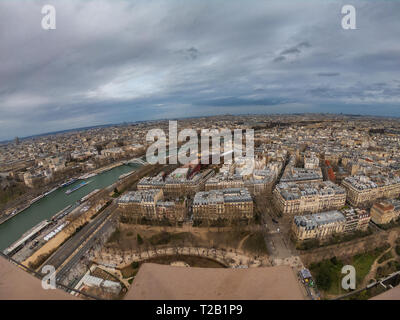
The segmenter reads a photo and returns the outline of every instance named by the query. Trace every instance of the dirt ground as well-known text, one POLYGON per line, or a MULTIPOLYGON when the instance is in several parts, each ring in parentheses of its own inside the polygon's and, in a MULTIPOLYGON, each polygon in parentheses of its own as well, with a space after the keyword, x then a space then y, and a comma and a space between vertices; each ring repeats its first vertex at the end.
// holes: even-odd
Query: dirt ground
POLYGON ((255 233, 248 228, 196 228, 194 227, 184 228, 152 226, 123 224, 122 222, 106 244, 106 248, 113 250, 134 250, 157 247, 178 245, 181 246, 195 246, 210 247, 232 249, 242 249, 248 247, 243 245, 251 233, 255 233), (142 242, 138 238, 142 239, 142 242))

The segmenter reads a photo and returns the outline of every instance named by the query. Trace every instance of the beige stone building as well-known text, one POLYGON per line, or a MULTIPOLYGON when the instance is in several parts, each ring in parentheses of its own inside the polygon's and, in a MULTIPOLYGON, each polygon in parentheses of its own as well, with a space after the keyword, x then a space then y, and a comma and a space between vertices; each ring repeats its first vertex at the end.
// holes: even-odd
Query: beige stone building
POLYGON ((357 208, 346 208, 341 210, 341 211, 344 215, 346 219, 346 224, 344 232, 349 233, 356 231, 365 231, 368 229, 369 223, 371 219, 370 213, 366 210, 357 208))
POLYGON ((295 216, 293 221, 292 228, 293 233, 297 239, 301 241, 311 239, 324 239, 335 234, 339 234, 344 232, 346 223, 346 218, 341 212, 337 211, 330 211, 321 213, 298 216, 295 216))
POLYGON ((34 188, 42 186, 45 182, 45 175, 42 173, 32 173, 28 171, 23 176, 25 185, 29 187, 30 188, 34 188))
POLYGON ((354 176, 346 177, 342 182, 342 186, 346 189, 347 197, 347 201, 353 206, 366 206, 378 199, 399 197, 400 191, 400 178, 396 176, 394 177, 390 177, 382 175, 371 175, 370 177, 366 176, 354 176))
POLYGON ((118 205, 124 218, 131 220, 132 218, 137 221, 143 218, 150 220, 156 220, 161 221, 166 220, 172 222, 182 222, 186 216, 187 209, 186 208, 186 201, 182 199, 177 201, 163 201, 163 193, 162 189, 151 189, 147 190, 141 190, 129 192, 120 197, 118 201, 118 205))
POLYGON ((295 216, 292 225, 292 230, 297 239, 301 241, 309 239, 318 239, 323 240, 335 234, 352 233, 358 231, 366 231, 371 217, 369 213, 365 210, 354 208, 347 208, 340 211, 337 210, 306 215, 299 216, 295 216))
POLYGON ((205 184, 205 191, 216 190, 220 189, 241 188, 245 188, 249 190, 251 194, 256 195, 260 194, 264 192, 271 192, 272 187, 276 177, 271 170, 265 169, 261 170, 254 170, 250 176, 246 177, 236 174, 231 175, 223 173, 218 174, 208 180, 205 184))
POLYGON ((389 223, 399 218, 400 212, 400 200, 385 200, 387 201, 383 201, 375 203, 372 207, 370 211, 372 221, 377 224, 381 225, 389 223))
POLYGON ((343 208, 346 200, 345 189, 337 185, 330 181, 324 181, 322 182, 318 182, 302 184, 294 183, 279 183, 276 187, 273 193, 273 199, 276 207, 281 213, 295 215, 293 214, 313 213, 343 208))
POLYGON ((207 180, 214 175, 214 171, 212 169, 208 169, 203 171, 195 172, 191 172, 189 168, 185 167, 181 167, 183 168, 178 168, 166 177, 161 174, 154 177, 145 177, 140 180, 137 186, 139 190, 162 189, 164 193, 169 196, 193 195, 199 191, 204 190, 204 185, 207 180))
POLYGON ((244 188, 230 188, 232 189, 217 190, 213 190, 205 192, 200 192, 196 193, 193 203, 193 219, 197 221, 238 220, 242 219, 244 220, 248 220, 252 219, 254 215, 253 210, 253 201, 249 191, 244 188))

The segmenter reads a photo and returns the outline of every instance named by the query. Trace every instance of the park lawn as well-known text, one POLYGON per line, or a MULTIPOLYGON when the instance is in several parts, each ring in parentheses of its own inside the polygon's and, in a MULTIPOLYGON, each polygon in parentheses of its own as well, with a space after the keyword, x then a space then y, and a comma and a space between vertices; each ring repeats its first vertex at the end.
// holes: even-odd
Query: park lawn
POLYGON ((362 254, 354 256, 352 261, 352 265, 354 266, 356 270, 356 274, 357 286, 362 283, 362 281, 369 272, 371 268, 372 265, 378 256, 373 253, 369 252, 369 253, 362 254))
MULTIPOLYGON (((341 288, 341 282, 344 275, 341 272, 342 267, 347 263, 335 258, 324 260, 310 265, 309 268, 315 279, 318 287, 324 291, 328 295, 340 295, 347 292, 341 288)), ((382 246, 371 251, 356 255, 352 258, 348 264, 353 265, 356 270, 356 287, 358 288, 361 283, 370 270, 373 263, 384 251, 388 249, 388 246, 382 246)))
POLYGON ((378 259, 378 263, 380 264, 384 262, 385 261, 389 260, 393 258, 393 256, 391 252, 392 251, 389 251, 383 255, 378 259))
POLYGON ((381 247, 375 249, 375 250, 361 254, 355 255, 352 260, 351 264, 355 267, 356 271, 356 275, 357 285, 360 284, 365 277, 369 272, 373 263, 384 251, 388 249, 387 247, 383 246, 381 247))
POLYGON ((318 287, 323 290, 326 294, 331 295, 338 295, 344 293, 341 287, 341 276, 342 278, 341 270, 344 264, 341 260, 335 259, 328 259, 310 265, 309 268, 315 279, 318 287))

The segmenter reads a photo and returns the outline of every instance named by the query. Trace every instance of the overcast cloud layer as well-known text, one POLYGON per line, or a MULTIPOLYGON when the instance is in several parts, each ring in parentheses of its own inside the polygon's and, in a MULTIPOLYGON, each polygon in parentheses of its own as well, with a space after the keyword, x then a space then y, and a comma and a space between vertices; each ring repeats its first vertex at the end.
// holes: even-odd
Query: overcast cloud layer
POLYGON ((177 117, 234 113, 335 112, 400 116, 400 1, 350 1, 357 8, 357 30, 343 30, 341 26, 341 7, 350 2, 320 0, 264 1, 223 0, 110 1, 21 1, 3 0, 0 5, 0 140, 58 130, 108 123, 177 117), (53 4, 57 11, 57 30, 46 31, 41 28, 41 9, 44 4, 53 4))

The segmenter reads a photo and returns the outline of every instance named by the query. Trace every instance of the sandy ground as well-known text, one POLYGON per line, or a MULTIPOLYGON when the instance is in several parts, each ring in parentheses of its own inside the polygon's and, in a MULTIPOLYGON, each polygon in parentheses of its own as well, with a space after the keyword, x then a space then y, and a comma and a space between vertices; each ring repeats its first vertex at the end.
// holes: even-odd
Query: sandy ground
POLYGON ((23 270, 19 266, 15 265, 0 257, 0 300, 16 299, 23 300, 29 299, 36 300, 65 300, 76 299, 75 297, 59 289, 51 290, 46 290, 42 288, 41 281, 23 270))
POLYGON ((394 288, 387 291, 372 298, 369 300, 400 300, 400 285, 394 288))
POLYGON ((294 272, 289 266, 279 266, 264 268, 236 269, 222 268, 186 268, 147 263, 142 265, 134 281, 125 298, 127 300, 145 299, 166 300, 187 299, 191 300, 195 299, 202 300, 219 300, 224 299, 231 300, 235 299, 242 300, 279 300, 283 299, 298 300, 303 300, 304 297, 294 272))

